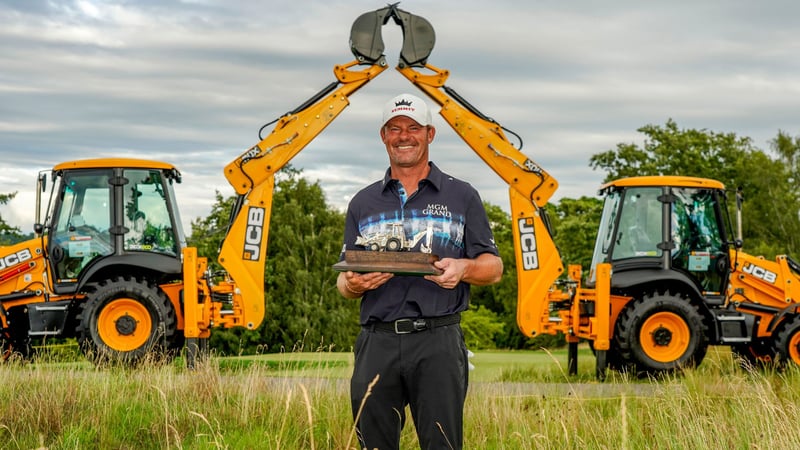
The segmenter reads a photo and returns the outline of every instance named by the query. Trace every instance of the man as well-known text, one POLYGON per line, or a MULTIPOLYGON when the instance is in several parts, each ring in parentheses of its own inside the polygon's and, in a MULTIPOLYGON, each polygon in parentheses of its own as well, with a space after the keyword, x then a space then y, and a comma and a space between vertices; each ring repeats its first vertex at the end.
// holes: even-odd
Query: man
POLYGON ((417 244, 413 251, 419 251, 423 244, 441 258, 433 264, 442 274, 418 276, 376 272, 367 273, 341 272, 336 286, 346 298, 361 298, 360 319, 362 329, 355 344, 355 365, 351 383, 352 408, 362 448, 387 450, 399 448, 400 433, 405 421, 405 406, 409 404, 421 447, 425 449, 461 449, 463 444, 463 411, 468 379, 467 351, 460 326, 460 313, 468 308, 469 285, 488 285, 500 280, 503 268, 479 194, 472 186, 443 173, 429 159, 429 146, 436 134, 425 101, 413 95, 403 94, 389 101, 384 109, 380 135, 389 157, 390 166, 383 179, 359 191, 350 202, 346 218, 343 250, 366 250, 354 244, 379 236, 401 222, 408 237, 430 228, 431 239, 417 244))

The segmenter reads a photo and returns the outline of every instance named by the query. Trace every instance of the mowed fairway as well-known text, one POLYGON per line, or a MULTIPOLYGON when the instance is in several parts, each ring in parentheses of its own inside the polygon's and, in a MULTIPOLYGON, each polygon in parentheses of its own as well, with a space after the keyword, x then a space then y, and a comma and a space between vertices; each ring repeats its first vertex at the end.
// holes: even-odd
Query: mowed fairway
MULTIPOLYGON (((218 359, 217 363, 223 367, 240 369, 248 367, 261 367, 271 371, 276 371, 281 376, 317 376, 327 378, 349 378, 352 372, 353 354, 348 352, 299 352, 297 353, 279 353, 218 359)), ((544 351, 477 351, 470 360, 475 368, 470 373, 470 381, 502 381, 510 372, 528 372, 532 375, 536 374, 558 376, 561 372, 560 366, 566 367, 566 353, 562 350, 557 350, 551 353, 544 351)), ((579 358, 581 368, 586 370, 588 376, 594 376, 594 358, 588 348, 581 350, 579 358)))
MULTIPOLYGON (((118 368, 96 368, 86 362, 45 357, 32 363, 7 362, 0 365, 0 448, 5 449, 347 449, 356 448, 348 396, 352 354, 344 352, 305 352, 226 358, 212 356, 209 363, 193 371, 186 370, 179 359, 172 364, 153 364, 134 370, 118 368)), ((700 368, 656 379, 636 379, 611 371, 605 383, 594 380, 594 359, 588 349, 580 348, 578 376, 566 376, 566 351, 476 351, 465 413, 466 449, 700 449, 796 448, 800 439, 800 373, 795 367, 781 373, 771 369, 743 371, 725 348, 712 348, 700 368)), ((418 448, 409 412, 402 436, 402 448, 418 448)))

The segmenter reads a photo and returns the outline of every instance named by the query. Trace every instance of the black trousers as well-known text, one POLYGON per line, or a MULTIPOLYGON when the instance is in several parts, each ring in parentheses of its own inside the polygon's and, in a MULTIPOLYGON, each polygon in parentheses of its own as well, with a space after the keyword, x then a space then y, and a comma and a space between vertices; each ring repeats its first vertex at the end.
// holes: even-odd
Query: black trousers
POLYGON ((355 344, 355 365, 351 383, 351 402, 361 448, 386 450, 399 449, 400 434, 405 422, 405 406, 409 404, 421 449, 461 449, 463 445, 463 410, 468 384, 468 371, 467 352, 461 328, 457 323, 407 334, 398 334, 363 327, 355 344), (367 397, 367 391, 377 375, 378 378, 367 397))

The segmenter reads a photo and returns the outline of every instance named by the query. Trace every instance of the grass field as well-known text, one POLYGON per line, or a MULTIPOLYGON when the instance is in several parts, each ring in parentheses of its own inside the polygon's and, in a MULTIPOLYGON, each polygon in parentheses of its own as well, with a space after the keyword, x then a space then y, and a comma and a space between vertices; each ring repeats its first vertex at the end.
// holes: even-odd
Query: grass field
MULTIPOLYGON (((46 357, 33 363, 0 363, 0 449, 356 449, 349 407, 348 382, 353 360, 351 354, 319 352, 259 355, 254 357, 214 358, 195 371, 185 370, 180 360, 170 365, 151 365, 134 371, 117 368, 98 369, 84 361, 67 362, 46 357)), ((465 441, 469 449, 788 449, 800 447, 800 372, 794 369, 781 373, 770 370, 748 372, 740 368, 725 349, 713 349, 699 368, 658 380, 635 380, 611 371, 605 383, 594 381, 594 360, 587 348, 580 351, 579 376, 566 377, 566 351, 476 352, 465 413, 465 441)), ((402 435, 402 448, 418 448, 410 419, 402 435)))

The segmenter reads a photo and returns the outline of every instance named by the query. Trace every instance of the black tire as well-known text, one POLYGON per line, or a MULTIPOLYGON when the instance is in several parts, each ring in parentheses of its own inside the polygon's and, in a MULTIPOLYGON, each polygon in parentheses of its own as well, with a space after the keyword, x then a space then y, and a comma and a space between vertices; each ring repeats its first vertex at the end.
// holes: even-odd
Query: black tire
POLYGON ((186 347, 186 358, 187 368, 192 369, 196 369, 201 365, 208 361, 210 355, 209 338, 189 338, 186 347))
POLYGON ((186 341, 183 330, 177 330, 174 335, 172 340, 169 342, 167 350, 171 353, 172 356, 178 356, 185 347, 186 341))
POLYGON ((0 336, 0 361, 5 362, 5 361, 26 360, 32 355, 32 347, 30 344, 30 339, 24 338, 12 339, 14 338, 0 336))
POLYGON ((12 360, 19 361, 30 359, 34 354, 31 338, 29 336, 29 320, 27 307, 23 306, 8 307, 3 312, 9 324, 14 325, 4 329, 0 333, 0 347, 2 350, 2 361, 12 360))
POLYGON ((598 350, 595 354, 596 360, 595 373, 597 380, 602 382, 606 380, 606 371, 608 366, 607 361, 607 355, 608 351, 604 350, 598 350))
POLYGON ((665 292, 648 294, 630 303, 620 314, 615 329, 615 342, 620 350, 621 360, 633 362, 638 375, 653 375, 678 369, 693 367, 700 363, 705 356, 708 345, 707 328, 697 307, 684 298, 665 292))
POLYGON ((175 352, 170 351, 176 341, 176 319, 175 312, 167 296, 156 287, 144 281, 133 278, 118 277, 88 286, 86 299, 81 305, 76 332, 77 341, 81 349, 88 358, 99 364, 106 363, 115 363, 131 366, 138 364, 146 357, 155 362, 163 362, 172 358, 175 352))
MULTIPOLYGON (((625 360, 622 355, 616 340, 612 339, 610 345, 610 349, 606 352, 605 359, 606 367, 609 369, 621 372, 629 372, 634 369, 632 361, 625 360)), ((595 357, 597 357, 597 351, 594 347, 594 341, 589 341, 589 347, 595 357)))
POLYGON ((800 316, 796 316, 788 319, 781 324, 773 335, 775 336, 773 349, 776 355, 777 362, 780 366, 784 367, 790 364, 800 365, 800 316))
POLYGON ((742 369, 749 370, 767 367, 775 361, 776 357, 773 341, 765 339, 758 339, 746 344, 736 344, 731 346, 731 351, 733 356, 739 364, 742 369))

